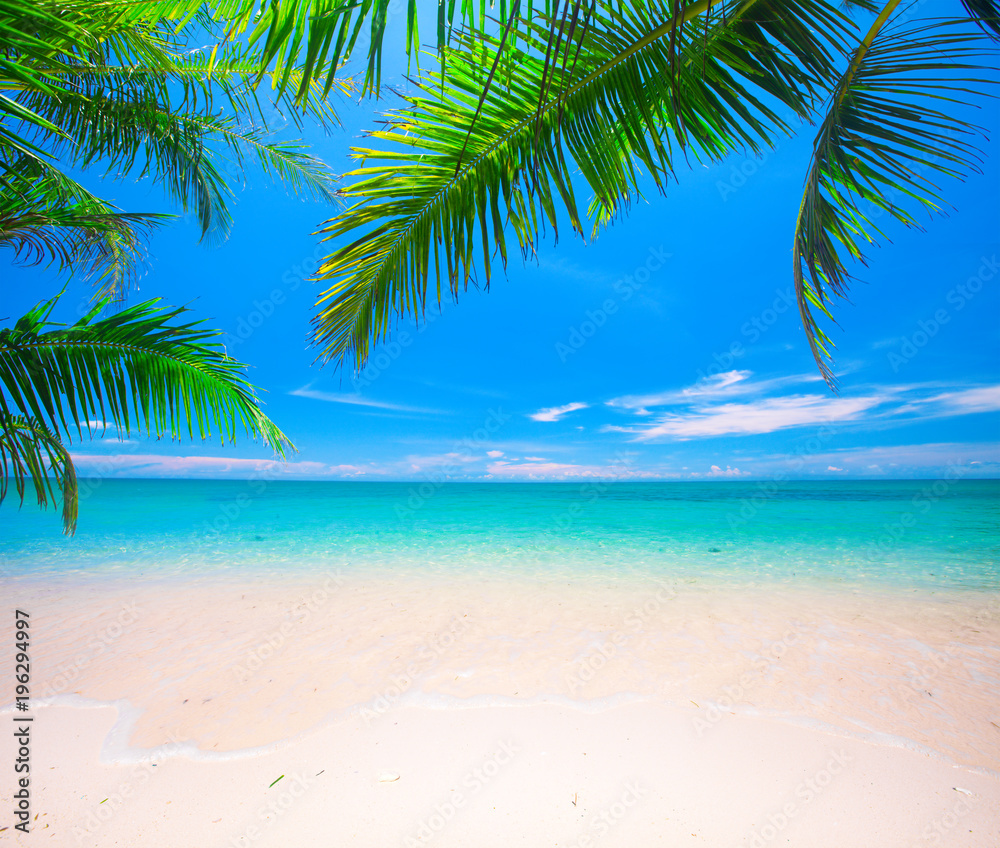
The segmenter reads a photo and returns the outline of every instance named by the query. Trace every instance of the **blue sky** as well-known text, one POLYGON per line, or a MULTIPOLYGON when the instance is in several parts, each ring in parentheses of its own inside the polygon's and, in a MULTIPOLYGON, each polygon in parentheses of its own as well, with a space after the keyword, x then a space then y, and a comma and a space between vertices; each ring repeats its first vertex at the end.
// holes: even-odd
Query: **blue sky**
MULTIPOLYGON (((74 442, 73 454, 81 475, 243 477, 264 473, 290 479, 559 480, 609 476, 649 479, 876 477, 1000 476, 1000 105, 993 101, 975 117, 990 133, 983 172, 942 186, 954 209, 948 217, 928 219, 926 233, 887 224, 891 242, 873 249, 848 302, 836 303, 836 368, 842 392, 833 395, 819 377, 793 304, 790 246, 813 134, 809 127, 760 161, 737 158, 716 167, 693 166, 663 198, 652 191, 621 221, 587 245, 564 230, 557 245, 546 239, 535 263, 512 262, 487 293, 471 289, 418 326, 405 320, 361 376, 320 365, 306 343, 313 302, 321 287, 307 279, 329 248, 311 234, 335 209, 297 199, 254 172, 239 193, 232 236, 221 246, 199 244, 196 223, 184 218, 152 238, 148 267, 132 300, 160 297, 225 331, 229 352, 250 365, 250 381, 265 390, 266 411, 299 448, 287 464, 274 465, 269 450, 245 438, 232 443, 107 438, 74 442)), ((3 267, 1 319, 14 318, 62 285, 50 271, 3 267)), ((344 107, 345 130, 327 135, 307 129, 306 138, 335 171, 347 170, 346 154, 379 107, 368 102, 344 107)), ((130 211, 174 211, 153 184, 103 184, 102 193, 130 211)), ((72 282, 60 308, 65 320, 86 300, 86 286, 72 282)), ((406 62, 387 49, 388 84, 401 85, 406 62)))

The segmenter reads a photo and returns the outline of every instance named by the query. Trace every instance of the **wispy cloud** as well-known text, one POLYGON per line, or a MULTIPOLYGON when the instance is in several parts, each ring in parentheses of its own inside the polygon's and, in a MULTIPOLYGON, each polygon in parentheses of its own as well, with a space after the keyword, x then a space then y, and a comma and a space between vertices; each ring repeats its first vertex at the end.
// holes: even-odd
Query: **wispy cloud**
POLYGON ((265 473, 270 477, 307 478, 331 478, 360 476, 368 472, 366 466, 347 464, 334 465, 315 461, 287 462, 266 459, 202 456, 177 456, 150 454, 131 454, 105 455, 70 453, 81 477, 96 473, 102 476, 136 476, 136 472, 142 471, 142 476, 171 477, 229 477, 239 479, 265 473))
POLYGON ((698 397, 713 396, 733 393, 732 387, 738 384, 747 385, 752 372, 745 370, 730 370, 732 371, 712 375, 690 387, 643 395, 628 395, 616 398, 606 402, 608 406, 637 411, 640 414, 648 414, 648 407, 655 407, 687 403, 698 397))
POLYGON ((889 347, 894 347, 900 344, 904 340, 903 337, 897 336, 877 340, 871 343, 871 348, 877 350, 889 347))
POLYGON ((939 442, 935 443, 869 446, 829 449, 806 455, 800 454, 768 454, 755 457, 757 467, 772 469, 787 461, 799 465, 806 459, 815 470, 834 468, 852 470, 878 474, 901 470, 914 471, 922 469, 955 466, 968 466, 980 468, 1000 465, 1000 442, 939 442))
POLYGON ((788 389, 819 380, 818 375, 804 374, 766 379, 754 379, 750 371, 733 371, 719 374, 686 388, 645 395, 624 396, 607 401, 608 405, 641 418, 632 425, 604 425, 603 432, 622 432, 630 435, 635 442, 670 439, 679 441, 729 435, 754 435, 823 424, 854 424, 864 421, 866 425, 893 426, 910 421, 1000 410, 1000 386, 973 386, 941 392, 941 384, 869 386, 855 396, 833 396, 828 394, 806 393, 784 394, 788 389))
POLYGON ((770 398, 744 403, 729 403, 712 406, 700 406, 680 414, 670 413, 658 416, 654 422, 640 426, 607 426, 605 431, 619 431, 633 435, 635 441, 646 441, 666 437, 672 437, 680 440, 727 435, 746 435, 768 433, 784 429, 837 421, 841 422, 859 419, 865 412, 878 406, 882 402, 879 397, 833 398, 817 395, 797 395, 783 398, 770 398))
POLYGON ((595 271, 592 266, 585 268, 564 258, 554 260, 541 255, 538 258, 538 267, 549 274, 556 274, 568 277, 574 280, 591 283, 604 284, 610 283, 614 276, 604 271, 595 271))
POLYGON ((457 471, 463 466, 482 461, 484 457, 457 451, 452 451, 446 453, 434 455, 409 455, 405 461, 405 467, 399 470, 414 473, 418 473, 432 469, 449 468, 457 471))
POLYGON ((818 374, 796 374, 762 380, 753 380, 751 370, 732 370, 709 376, 688 387, 644 395, 631 395, 619 397, 606 402, 608 406, 632 411, 636 414, 650 415, 649 408, 690 404, 702 400, 717 398, 729 398, 753 394, 766 394, 792 385, 821 382, 823 378, 818 374))
POLYGON ((375 400, 363 397, 359 394, 326 392, 312 389, 309 384, 298 389, 292 390, 287 394, 326 402, 337 403, 397 411, 431 414, 442 414, 441 410, 414 407, 375 400))
POLYGON ((422 379, 414 381, 418 384, 433 389, 446 391, 461 394, 465 394, 505 399, 509 398, 509 394, 505 392, 485 388, 456 385, 422 379))
POLYGON ((574 411, 588 408, 589 404, 580 402, 574 402, 561 406, 541 409, 534 413, 527 416, 533 420, 541 422, 556 422, 563 416, 574 411))
POLYGON ((991 386, 976 387, 958 391, 944 393, 927 399, 927 404, 940 404, 942 414, 953 415, 1000 411, 1000 384, 991 386))

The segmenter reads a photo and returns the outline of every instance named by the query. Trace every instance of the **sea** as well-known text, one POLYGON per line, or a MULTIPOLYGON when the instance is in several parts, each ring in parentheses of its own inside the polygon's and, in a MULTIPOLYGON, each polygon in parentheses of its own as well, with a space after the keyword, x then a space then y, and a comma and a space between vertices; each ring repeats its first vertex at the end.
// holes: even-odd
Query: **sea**
POLYGON ((601 480, 566 483, 336 482, 245 480, 80 479, 79 525, 74 536, 63 535, 59 512, 8 497, 0 509, 0 573, 11 576, 71 575, 178 577, 201 575, 273 577, 327 569, 396 576, 627 577, 712 581, 731 586, 766 583, 837 586, 855 590, 909 588, 930 591, 994 591, 1000 584, 1000 480, 945 479, 923 480, 640 482, 601 480))
POLYGON ((34 696, 51 706, 114 706, 119 719, 102 746, 102 762, 134 761, 167 744, 172 731, 191 741, 186 756, 255 756, 262 745, 284 744, 331 722, 365 721, 397 709, 453 709, 550 705, 594 713, 641 701, 679 712, 684 722, 716 722, 733 712, 898 746, 1000 775, 1000 736, 994 730, 1000 687, 1000 480, 634 482, 608 479, 568 483, 324 482, 255 480, 81 479, 78 530, 64 536, 59 511, 7 499, 0 509, 0 591, 32 617, 34 696))

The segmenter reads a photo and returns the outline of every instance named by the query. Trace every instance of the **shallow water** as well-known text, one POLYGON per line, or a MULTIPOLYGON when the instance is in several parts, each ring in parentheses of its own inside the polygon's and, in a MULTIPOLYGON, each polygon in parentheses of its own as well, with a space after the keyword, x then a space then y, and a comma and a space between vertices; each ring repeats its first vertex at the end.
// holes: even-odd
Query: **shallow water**
POLYGON ((992 590, 1000 583, 1000 480, 642 483, 597 480, 582 484, 369 483, 264 481, 85 480, 81 482, 80 524, 75 538, 62 537, 57 513, 7 501, 0 510, 1 564, 12 577, 51 574, 239 575, 272 576, 329 569, 397 576, 640 577, 718 581, 731 585, 760 582, 838 585, 855 589, 905 587, 938 590, 992 590))

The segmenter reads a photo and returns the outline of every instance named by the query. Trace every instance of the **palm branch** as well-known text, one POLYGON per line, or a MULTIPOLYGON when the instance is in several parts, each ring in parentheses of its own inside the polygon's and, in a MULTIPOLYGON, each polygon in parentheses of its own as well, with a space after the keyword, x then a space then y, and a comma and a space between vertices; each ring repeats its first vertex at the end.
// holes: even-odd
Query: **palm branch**
MULTIPOLYGON (((223 51, 240 39, 261 53, 262 63, 257 75, 272 74, 278 92, 290 92, 300 106, 316 85, 325 97, 336 85, 339 68, 351 57, 364 32, 369 43, 362 59, 365 68, 364 91, 377 91, 380 85, 383 40, 390 13, 390 0, 222 0, 213 3, 206 14, 201 0, 147 0, 130 3, 117 3, 112 0, 60 0, 60 5, 72 21, 74 15, 102 16, 108 27, 131 28, 167 21, 175 31, 182 31, 194 23, 218 35, 217 50, 223 51)), ((436 33, 439 50, 446 44, 456 21, 483 34, 491 23, 486 8, 494 9, 495 3, 442 0, 438 5, 436 33)), ((420 45, 417 0, 406 0, 405 50, 416 58, 420 45)), ((496 6, 502 19, 508 16, 508 0, 498 0, 496 6)), ((16 7, 30 7, 29 3, 0 0, 16 7)))
POLYGON ((54 489, 59 488, 63 506, 62 517, 64 532, 68 535, 75 533, 78 515, 78 489, 75 469, 70 456, 58 435, 36 420, 16 415, 9 416, 0 411, 0 504, 5 499, 12 481, 22 506, 29 483, 33 486, 38 505, 47 509, 50 499, 54 504, 58 499, 54 489))
MULTIPOLYGON (((460 34, 445 52, 447 73, 424 73, 419 95, 408 97, 409 107, 390 116, 386 128, 370 134, 388 146, 352 150, 362 166, 346 175, 356 181, 340 192, 354 204, 323 227, 326 239, 347 239, 323 264, 318 278, 332 283, 319 299, 314 339, 325 358, 353 358, 354 367, 363 367, 370 345, 386 339, 393 317, 422 314, 432 264, 440 303, 442 257, 451 294, 468 283, 478 258, 490 283, 492 249, 507 263, 506 226, 511 228, 522 252, 530 255, 542 226, 558 227, 556 203, 563 206, 574 230, 583 231, 573 172, 576 168, 604 209, 604 221, 625 210, 639 189, 639 173, 644 170, 662 192, 679 158, 717 161, 737 149, 761 150, 788 128, 775 112, 779 106, 804 116, 832 73, 837 48, 851 30, 848 20, 838 9, 818 0, 785 3, 747 0, 734 4, 732 21, 707 35, 716 22, 679 28, 672 4, 654 2, 594 11, 587 31, 577 30, 579 60, 562 71, 550 74, 544 48, 552 24, 543 18, 518 31, 518 47, 460 34), (482 95, 486 74, 481 57, 502 54, 505 61, 496 75, 504 83, 482 95)), ((684 4, 678 14, 690 24, 707 12, 707 1, 684 4)))
POLYGON ((829 364, 831 341, 819 326, 813 308, 830 319, 829 295, 845 296, 852 275, 844 259, 865 262, 865 248, 886 235, 873 219, 885 212, 907 227, 921 227, 913 209, 939 213, 944 205, 935 178, 960 177, 970 170, 978 170, 979 151, 969 140, 982 130, 959 117, 957 108, 979 95, 991 80, 982 75, 985 50, 970 45, 975 39, 965 20, 908 24, 893 22, 898 0, 887 3, 851 56, 835 88, 815 140, 813 154, 798 215, 793 248, 793 276, 802 322, 814 357, 829 386, 836 388, 829 364))
POLYGON ((963 5, 970 19, 988 35, 995 40, 1000 40, 1000 4, 995 0, 961 0, 963 5))
MULTIPOLYGON (((222 155, 241 172, 251 160, 294 191, 333 201, 333 173, 298 144, 269 138, 268 116, 257 95, 257 85, 266 67, 258 50, 232 43, 210 53, 185 53, 182 35, 162 21, 105 3, 87 4, 65 0, 54 17, 47 8, 37 15, 12 0, 0 0, 0 33, 11 37, 0 67, 0 82, 11 96, 0 94, 0 220, 5 224, 0 242, 13 246, 17 257, 37 262, 44 258, 64 268, 98 270, 99 297, 109 291, 123 291, 132 277, 148 227, 167 216, 120 212, 87 192, 59 170, 52 156, 61 156, 80 168, 102 166, 106 175, 152 176, 183 209, 195 209, 204 236, 224 237, 229 231, 231 190, 219 163, 222 155), (229 108, 229 115, 216 114, 219 101, 229 108)), ((274 105, 298 122, 306 112, 328 127, 338 119, 329 99, 321 97, 315 80, 297 103, 288 92, 278 92, 274 105)), ((301 69, 288 67, 283 73, 291 80, 301 80, 301 69)), ((351 81, 335 78, 338 90, 349 91, 351 81)), ((212 23, 201 14, 198 24, 212 23)))
POLYGON ((44 119, 60 127, 63 138, 53 137, 48 145, 55 155, 62 155, 83 169, 96 164, 116 175, 135 174, 139 179, 149 176, 186 210, 193 207, 198 217, 203 235, 226 238, 231 224, 229 203, 232 193, 220 164, 220 148, 229 153, 229 160, 242 170, 249 153, 267 173, 274 175, 298 193, 311 194, 327 202, 334 200, 334 176, 322 161, 303 153, 298 142, 270 142, 263 131, 240 126, 236 118, 206 114, 193 114, 172 110, 169 104, 154 100, 132 102, 99 95, 84 96, 73 94, 54 99, 31 94, 22 101, 44 119))
POLYGON ((144 255, 144 240, 149 231, 171 217, 166 215, 122 212, 94 195, 46 161, 32 156, 22 156, 14 159, 0 174, 0 248, 12 249, 15 261, 30 265, 55 262, 59 268, 93 278, 98 286, 98 297, 126 290, 144 255))
MULTIPOLYGON (((0 496, 3 500, 11 478, 22 499, 30 477, 40 504, 44 505, 52 484, 43 472, 46 458, 66 496, 74 493, 72 463, 57 433, 91 433, 92 420, 102 420, 114 426, 122 436, 139 430, 152 436, 178 438, 186 431, 188 437, 234 439, 239 428, 270 446, 283 458, 290 441, 261 410, 254 389, 241 374, 246 367, 228 356, 221 345, 211 340, 221 334, 196 323, 172 323, 186 309, 158 307, 155 299, 98 319, 106 299, 73 325, 59 325, 48 320, 59 297, 41 303, 0 335, 0 448, 4 476, 0 496)), ((66 533, 74 532, 76 503, 64 507, 66 533)))

